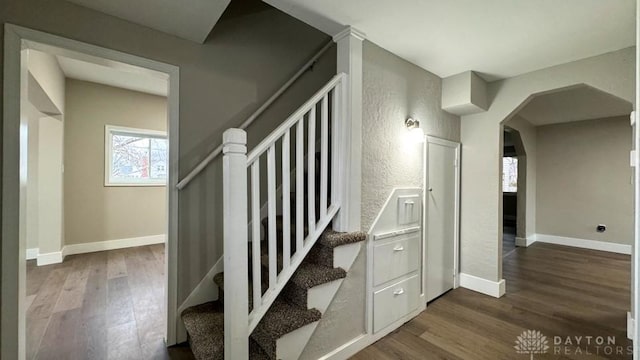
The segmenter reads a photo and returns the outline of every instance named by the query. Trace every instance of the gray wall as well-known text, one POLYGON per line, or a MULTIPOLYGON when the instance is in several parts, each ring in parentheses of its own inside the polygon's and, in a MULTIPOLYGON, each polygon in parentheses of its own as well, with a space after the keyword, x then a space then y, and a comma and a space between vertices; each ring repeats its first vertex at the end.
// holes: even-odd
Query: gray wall
POLYGON ((65 147, 64 198, 65 244, 76 244, 166 234, 167 221, 166 202, 166 186, 143 187, 104 187, 105 157, 105 125, 121 126, 142 129, 166 131, 167 120, 167 101, 165 97, 157 96, 89 82, 68 79, 66 83, 65 147))
POLYGON ((364 52, 363 117, 362 202, 362 229, 367 232, 394 187, 423 187, 423 145, 409 141, 404 121, 409 117, 419 120, 426 134, 454 141, 460 141, 460 118, 441 110, 441 78, 369 42, 365 42, 364 52))
POLYGON ((462 117, 461 135, 462 149, 460 245, 460 272, 496 282, 502 280, 502 263, 501 259, 502 227, 501 174, 500 168, 502 149, 502 123, 508 120, 516 114, 520 107, 525 105, 532 95, 546 93, 574 86, 587 85, 634 103, 635 83, 635 48, 628 48, 617 51, 547 68, 488 84, 488 97, 491 103, 488 111, 462 117))
MULTIPOLYGON (((330 40, 328 36, 281 12, 273 9, 231 19, 223 19, 215 28, 204 45, 194 43, 60 0, 5 0, 0 2, 0 23, 12 23, 100 46, 180 66, 180 173, 182 177, 220 143, 223 130, 241 123, 285 82, 320 48, 330 40)), ((221 219, 222 193, 220 177, 222 161, 218 161, 181 193, 178 248, 178 303, 182 302, 222 254, 222 236, 221 219)), ((249 132, 250 147, 306 100, 335 74, 335 51, 329 51, 318 64, 289 90, 279 102, 269 109, 249 132)), ((4 48, 4 28, 0 32, 0 53, 4 48)))
POLYGON ((542 234, 626 244, 633 244, 633 200, 632 169, 629 165, 629 153, 632 143, 632 131, 628 116, 617 117, 537 127, 537 233, 542 234), (596 233, 596 226, 601 223, 607 225, 607 231, 603 233, 596 233))
MULTIPOLYGON (((423 144, 408 142, 404 120, 409 116, 420 120, 426 134, 456 141, 460 140, 460 118, 441 110, 441 82, 440 78, 370 42, 365 41, 363 51, 363 125, 362 196, 362 230, 367 231, 395 187, 423 187, 423 144)), ((365 289, 366 251, 365 245, 332 303, 321 319, 315 334, 303 353, 302 359, 316 359, 348 341, 365 332, 366 293, 365 289)))

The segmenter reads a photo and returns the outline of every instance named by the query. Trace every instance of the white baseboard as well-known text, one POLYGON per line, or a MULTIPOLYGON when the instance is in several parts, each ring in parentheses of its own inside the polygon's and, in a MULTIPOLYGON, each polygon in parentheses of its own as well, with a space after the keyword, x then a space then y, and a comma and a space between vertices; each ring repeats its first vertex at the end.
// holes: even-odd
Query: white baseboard
POLYGON ((535 239, 536 242, 548 243, 575 247, 610 252, 630 255, 632 251, 632 246, 630 245, 615 243, 592 240, 581 239, 543 234, 536 234, 535 239))
POLYGON ((460 278, 460 287, 461 287, 491 296, 498 298, 504 295, 505 291, 505 280, 503 279, 497 282, 491 281, 486 279, 463 273, 460 273, 459 280, 460 278))
POLYGON ((515 240, 515 245, 519 247, 527 247, 534 243, 536 241, 535 236, 534 234, 533 236, 528 238, 516 237, 515 240))
POLYGON ((64 256, 62 250, 57 252, 43 253, 39 253, 37 256, 37 266, 41 266, 54 264, 61 263, 63 260, 64 256))
POLYGON ((630 312, 627 312, 627 336, 629 340, 633 340, 634 328, 634 321, 635 321, 632 317, 630 312))
POLYGON ((79 244, 65 245, 62 251, 64 256, 78 254, 87 253, 110 250, 149 245, 165 243, 167 237, 163 234, 155 235, 132 238, 121 239, 79 244))
POLYGON ((39 252, 39 248, 28 248, 30 249, 26 249, 26 260, 32 260, 37 259, 37 257, 39 252))
POLYGON ((119 249, 133 247, 165 243, 167 237, 163 234, 158 235, 146 236, 141 237, 103 241, 88 243, 65 245, 61 251, 42 254, 37 254, 37 265, 40 266, 61 263, 67 255, 72 255, 86 253, 119 249))

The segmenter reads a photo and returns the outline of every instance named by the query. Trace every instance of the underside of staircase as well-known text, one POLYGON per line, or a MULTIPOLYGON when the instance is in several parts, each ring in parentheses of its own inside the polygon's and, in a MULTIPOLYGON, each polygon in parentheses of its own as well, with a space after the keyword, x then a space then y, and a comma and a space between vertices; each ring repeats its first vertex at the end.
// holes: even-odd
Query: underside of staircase
MULTIPOLYGON (((328 227, 324 232, 255 329, 249 338, 249 359, 277 359, 276 345, 279 338, 320 320, 322 314, 317 308, 309 308, 308 296, 311 289, 346 277, 345 269, 334 266, 335 251, 340 251, 340 247, 361 242, 367 235, 361 232, 349 233, 336 233, 328 227)), ((219 288, 220 299, 186 309, 181 315, 187 331, 192 352, 197 359, 202 360, 224 359, 224 298, 223 294, 224 284, 224 273, 218 273, 213 280, 219 288)), ((268 271, 268 259, 265 255, 262 260, 262 269, 268 271)), ((249 312, 252 308, 252 286, 249 286, 249 312)), ((262 292, 266 291, 267 285, 262 283, 262 292)), ((227 299, 227 301, 238 301, 235 299, 227 299)))

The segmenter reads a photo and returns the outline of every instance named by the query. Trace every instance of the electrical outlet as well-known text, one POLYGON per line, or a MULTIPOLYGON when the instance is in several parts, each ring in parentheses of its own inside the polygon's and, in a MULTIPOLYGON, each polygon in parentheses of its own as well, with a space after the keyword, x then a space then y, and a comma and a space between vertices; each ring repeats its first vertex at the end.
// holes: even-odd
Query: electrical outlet
POLYGON ((597 232, 602 233, 606 231, 606 225, 603 224, 599 224, 597 227, 597 232))

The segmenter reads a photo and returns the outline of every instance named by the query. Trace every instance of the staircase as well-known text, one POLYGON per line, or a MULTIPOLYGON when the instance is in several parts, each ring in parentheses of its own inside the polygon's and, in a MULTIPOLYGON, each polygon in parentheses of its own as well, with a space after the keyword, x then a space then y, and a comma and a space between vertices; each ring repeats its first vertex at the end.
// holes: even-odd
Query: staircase
MULTIPOLYGON (((365 233, 338 233, 326 229, 322 236, 250 336, 249 345, 249 359, 289 359, 288 355, 299 356, 311 335, 305 333, 304 328, 309 324, 317 325, 327 304, 323 306, 323 298, 335 296, 327 288, 338 288, 340 282, 346 275, 345 269, 334 266, 334 257, 350 244, 355 244, 365 239, 365 233), (293 347, 278 343, 285 335, 291 337, 293 347)), ((196 359, 205 360, 224 359, 224 299, 223 295, 218 300, 188 308, 181 315, 189 336, 189 344, 196 359)), ((224 293, 224 274, 220 273, 213 278, 220 290, 220 294, 224 293)), ((263 263, 262 267, 265 272, 267 268, 263 263)), ((252 309, 251 302, 248 307, 252 309)))
POLYGON ((183 310, 182 317, 196 359, 298 359, 322 315, 329 305, 356 256, 365 237, 364 233, 339 233, 332 230, 332 221, 340 209, 341 174, 345 171, 341 156, 344 152, 345 74, 338 74, 248 154, 246 147, 246 133, 240 129, 229 129, 223 134, 224 254, 224 272, 216 275, 213 280, 219 288, 220 299, 183 310))

